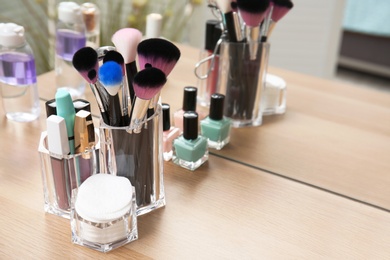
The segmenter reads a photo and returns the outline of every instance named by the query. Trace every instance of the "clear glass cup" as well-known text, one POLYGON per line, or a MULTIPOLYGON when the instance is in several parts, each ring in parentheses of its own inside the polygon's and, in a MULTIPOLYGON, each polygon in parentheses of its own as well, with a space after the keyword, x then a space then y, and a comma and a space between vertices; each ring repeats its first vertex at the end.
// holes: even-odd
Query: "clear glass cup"
POLYGON ((256 43, 242 43, 222 42, 221 47, 219 69, 218 93, 226 95, 226 104, 224 110, 224 115, 232 119, 232 127, 239 127, 258 126, 262 124, 261 102, 262 101, 265 85, 265 76, 267 72, 270 45, 267 43, 254 42, 256 43))
POLYGON ((158 104, 154 114, 139 124, 136 131, 129 127, 112 127, 100 122, 100 140, 101 144, 100 153, 100 164, 101 172, 127 177, 135 188, 137 209, 137 215, 142 215, 161 207, 165 206, 165 196, 163 180, 163 171, 162 122, 161 105, 158 104))

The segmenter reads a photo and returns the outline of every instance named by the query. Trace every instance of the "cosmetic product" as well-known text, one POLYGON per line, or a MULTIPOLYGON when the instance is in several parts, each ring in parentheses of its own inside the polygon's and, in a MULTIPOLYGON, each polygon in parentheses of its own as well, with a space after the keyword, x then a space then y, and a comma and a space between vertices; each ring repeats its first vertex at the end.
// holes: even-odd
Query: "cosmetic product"
POLYGON ((219 69, 219 45, 222 33, 222 30, 220 26, 220 22, 216 20, 209 20, 206 22, 205 39, 205 48, 200 54, 200 60, 195 66, 195 74, 198 78, 198 90, 197 101, 200 106, 208 107, 210 104, 210 98, 211 94, 215 93, 217 85, 219 69))
POLYGON ((263 99, 261 105, 262 112, 264 116, 276 114, 281 114, 285 113, 286 109, 286 103, 287 85, 284 79, 275 75, 267 74, 263 99))
POLYGON ((124 126, 124 122, 127 121, 128 112, 127 111, 127 106, 123 106, 124 99, 122 96, 123 77, 122 70, 121 66, 117 63, 113 61, 109 61, 104 63, 99 69, 99 79, 105 90, 109 94, 108 101, 108 107, 109 121, 111 126, 124 126))
POLYGON ((53 180, 55 197, 56 201, 55 202, 58 209, 65 212, 70 210, 70 200, 71 196, 70 191, 71 190, 70 185, 71 185, 69 168, 65 160, 63 160, 63 156, 69 154, 70 150, 65 120, 61 117, 56 115, 52 115, 47 118, 46 122, 47 126, 47 147, 50 154, 50 163, 52 171, 52 175, 50 176, 53 180))
POLYGON ((208 143, 207 138, 200 135, 198 135, 198 114, 193 111, 185 112, 183 116, 184 125, 183 134, 173 141, 173 146, 174 148, 173 153, 173 157, 172 159, 174 163, 182 167, 193 171, 195 170, 208 160, 208 143))
POLYGON ((172 149, 173 140, 180 136, 181 132, 178 128, 171 126, 170 119, 170 108, 169 104, 165 103, 162 103, 163 121, 163 157, 165 161, 168 161, 172 159, 173 152, 172 149))
MULTIPOLYGON (((75 99, 77 100, 73 100, 73 105, 75 109, 75 113, 79 112, 81 110, 85 110, 89 112, 91 111, 90 104, 90 102, 86 100, 82 99, 75 99)), ((55 99, 52 99, 45 102, 46 117, 48 117, 51 115, 57 115, 55 99)))
POLYGON ((86 28, 86 46, 92 47, 92 48, 96 49, 101 46, 100 45, 100 11, 97 5, 93 4, 94 3, 86 2, 88 3, 83 3, 81 6, 81 10, 83 18, 84 23, 86 28))
POLYGON ((71 226, 72 234, 72 242, 76 244, 103 252, 107 252, 138 239, 138 235, 134 189, 129 180, 126 178, 109 174, 100 173, 90 177, 82 183, 78 190, 72 194, 71 226))
POLYGON ((23 27, 13 23, 0 23, 0 92, 4 109, 6 113, 6 117, 11 120, 21 122, 26 122, 34 120, 39 116, 40 112, 39 97, 36 82, 36 76, 35 61, 33 53, 25 38, 23 27))
POLYGON ((81 154, 81 157, 78 158, 77 164, 80 169, 80 174, 76 176, 79 183, 80 184, 85 181, 90 175, 90 173, 94 171, 91 169, 97 163, 90 159, 93 158, 92 150, 95 145, 95 137, 94 126, 91 113, 85 110, 81 110, 76 113, 75 120, 74 128, 75 142, 75 154, 81 154))
POLYGON ((151 13, 146 16, 146 22, 145 37, 146 39, 151 38, 157 38, 161 36, 162 20, 162 15, 157 13, 151 13))
POLYGON ((98 55, 99 55, 97 51, 90 47, 84 47, 78 50, 77 50, 72 59, 72 63, 74 67, 84 79, 88 82, 97 102, 102 118, 106 124, 109 124, 109 115, 107 111, 108 109, 108 94, 98 79, 98 74, 99 66, 98 55))
POLYGON ((167 81, 166 76, 163 71, 157 68, 153 67, 147 67, 137 73, 134 78, 133 84, 135 95, 136 96, 132 106, 131 116, 130 123, 130 129, 135 133, 139 133, 143 125, 143 121, 146 115, 151 99, 155 97, 161 90, 167 81))
POLYGON ((208 144, 209 148, 214 148, 218 150, 222 149, 225 145, 229 143, 230 137, 231 119, 227 118, 223 116, 225 96, 221 94, 215 93, 211 95, 210 108, 209 116, 202 120, 200 124, 201 126, 201 133, 204 137, 208 138, 208 144))
POLYGON ((267 13, 267 10, 270 4, 270 0, 252 1, 254 0, 237 0, 237 7, 240 15, 245 23, 246 39, 249 48, 250 54, 250 59, 252 60, 256 59, 258 48, 258 43, 260 40, 260 25, 264 19, 267 13))
POLYGON ((74 137, 74 131, 75 109, 69 92, 63 89, 58 89, 55 95, 57 115, 65 119, 66 126, 70 151, 71 154, 74 154, 75 150, 74 137))
POLYGON ((173 113, 174 119, 174 126, 178 128, 183 132, 183 116, 185 112, 190 111, 194 111, 198 112, 198 116, 199 116, 201 120, 206 117, 206 114, 197 110, 196 103, 197 105, 197 87, 188 86, 184 87, 183 104, 181 109, 173 113))
POLYGON ((58 6, 58 21, 56 27, 56 51, 55 60, 56 82, 57 88, 68 90, 73 99, 79 98, 84 94, 85 88, 85 82, 75 70, 72 65, 72 58, 76 51, 86 46, 86 31, 80 6, 73 2, 61 2, 58 6))
POLYGON ((244 38, 241 32, 240 21, 239 17, 236 11, 233 10, 231 0, 216 0, 216 3, 222 14, 222 22, 228 34, 228 38, 230 42, 241 42, 244 38))
POLYGON ((135 95, 133 85, 133 80, 138 70, 136 62, 136 56, 137 46, 140 42, 142 38, 142 34, 139 30, 132 28, 123 28, 113 33, 111 40, 115 46, 117 51, 123 56, 125 64, 126 72, 126 78, 129 96, 130 96, 129 103, 134 102, 134 97, 135 95))
MULTIPOLYGON (((181 55, 179 48, 174 44, 166 39, 158 38, 150 38, 152 39, 147 39, 140 42, 137 47, 137 51, 140 70, 150 66, 160 69, 164 73, 167 78, 178 61, 181 55)), ((160 96, 159 91, 155 96, 151 102, 150 106, 156 108, 156 104, 159 102, 160 96)))
POLYGON ((294 4, 289 0, 272 0, 273 8, 269 25, 266 36, 269 37, 271 34, 276 24, 293 8, 294 4))

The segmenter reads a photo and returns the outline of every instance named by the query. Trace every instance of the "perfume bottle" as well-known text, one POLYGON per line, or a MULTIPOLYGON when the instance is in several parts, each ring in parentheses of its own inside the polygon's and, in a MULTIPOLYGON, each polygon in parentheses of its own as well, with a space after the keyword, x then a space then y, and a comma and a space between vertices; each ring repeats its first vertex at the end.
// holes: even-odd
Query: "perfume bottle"
POLYGON ((72 64, 73 55, 78 50, 86 46, 86 31, 80 6, 73 2, 61 2, 58 6, 58 21, 56 27, 56 50, 55 61, 56 83, 58 89, 61 88, 67 90, 71 95, 73 100, 82 97, 84 93, 86 84, 84 79, 80 75, 74 68, 72 64))
POLYGON ((183 131, 183 116, 185 112, 190 111, 194 111, 198 113, 198 118, 199 116, 200 120, 206 117, 206 114, 200 111, 196 111, 197 105, 197 88, 192 86, 191 86, 184 87, 183 103, 182 108, 174 113, 174 123, 175 127, 179 128, 182 133, 183 131))
POLYGON ((39 98, 36 80, 36 72, 34 54, 25 39, 24 31, 24 27, 18 25, 13 23, 0 23, 0 95, 2 98, 4 108, 8 119, 21 122, 26 122, 34 120, 39 116, 40 112, 39 98))
POLYGON ((202 120, 200 124, 201 124, 201 132, 204 137, 208 138, 208 144, 210 148, 214 148, 218 150, 222 149, 225 145, 229 143, 230 139, 231 119, 227 118, 223 116, 225 95, 217 93, 213 93, 211 97, 210 102, 210 107, 209 116, 202 120))
POLYGON ((172 150, 172 146, 173 142, 176 138, 180 136, 181 132, 178 128, 171 126, 170 119, 170 108, 169 104, 165 103, 162 103, 163 119, 163 157, 165 161, 168 161, 172 159, 173 152, 172 150))
POLYGON ((173 154, 173 162, 178 165, 182 167, 193 171, 199 167, 208 160, 208 142, 206 138, 198 134, 198 115, 195 111, 190 111, 183 114, 184 129, 183 134, 174 140, 173 147, 174 147, 173 154))

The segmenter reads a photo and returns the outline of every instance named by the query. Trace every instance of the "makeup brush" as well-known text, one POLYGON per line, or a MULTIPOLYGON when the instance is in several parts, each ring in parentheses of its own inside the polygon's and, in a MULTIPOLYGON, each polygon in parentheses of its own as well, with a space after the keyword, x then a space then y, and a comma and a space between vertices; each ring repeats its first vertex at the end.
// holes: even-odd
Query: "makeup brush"
POLYGON ((110 126, 122 126, 124 118, 123 117, 127 116, 127 108, 123 108, 119 97, 119 93, 121 93, 120 89, 122 88, 123 80, 122 70, 121 66, 117 63, 113 61, 108 61, 101 66, 99 70, 99 79, 109 95, 110 95, 109 100, 109 111, 108 109, 109 114, 110 126), (123 111, 126 110, 126 113, 123 111))
MULTIPOLYGON (((138 60, 139 65, 141 69, 152 66, 159 69, 165 73, 166 77, 170 74, 173 69, 180 58, 181 54, 180 50, 176 45, 169 41, 164 39, 158 38, 151 38, 140 42, 137 48, 138 60)), ((149 106, 155 109, 157 104, 160 97, 160 93, 158 92, 149 106)))
MULTIPOLYGON (((122 86, 121 91, 122 92, 120 95, 122 107, 124 118, 124 120, 127 120, 128 118, 129 101, 128 100, 129 93, 128 92, 128 87, 126 84, 125 76, 126 74, 124 60, 123 56, 118 52, 114 50, 111 50, 106 53, 103 59, 103 64, 109 61, 111 61, 115 62, 119 65, 121 66, 123 78, 123 88, 122 86)), ((123 123, 126 125, 130 122, 126 121, 123 123)))
POLYGON ((236 5, 234 1, 228 0, 217 0, 215 1, 222 14, 223 21, 222 22, 228 33, 228 37, 230 42, 240 42, 244 39, 243 38, 241 31, 240 23, 239 18, 237 12, 232 8, 236 9, 236 5))
POLYGON ((133 104, 131 116, 130 127, 135 133, 139 133, 142 126, 142 122, 145 116, 149 106, 150 101, 156 94, 160 92, 167 80, 164 72, 157 68, 151 67, 147 67, 136 74, 134 78, 133 84, 136 97, 133 104))
POLYGON ((125 63, 126 71, 127 84, 129 91, 130 99, 132 103, 134 96, 134 92, 132 84, 134 76, 137 72, 136 59, 136 54, 137 46, 142 38, 142 34, 139 30, 132 28, 124 28, 115 32, 112 36, 111 40, 115 46, 117 51, 122 54, 125 63))
POLYGON ((237 0, 237 7, 240 14, 246 26, 246 39, 250 46, 250 59, 252 60, 256 59, 259 39, 260 35, 260 24, 264 19, 268 8, 270 4, 270 0, 256 0, 258 1, 250 0, 237 0))
POLYGON ((89 47, 83 47, 76 52, 73 57, 72 62, 73 66, 80 74, 89 84, 96 99, 103 121, 107 124, 109 124, 109 118, 107 112, 106 97, 99 87, 98 82, 98 75, 97 75, 99 67, 98 61, 98 57, 97 53, 93 48, 89 47))
POLYGON ((272 0, 273 8, 273 9, 268 30, 267 37, 269 37, 277 22, 278 22, 293 8, 294 4, 289 0, 272 0))
POLYGON ((145 69, 146 65, 149 64, 153 67, 157 68, 164 72, 165 75, 168 76, 175 66, 181 55, 181 53, 179 49, 176 45, 169 41, 161 38, 152 38, 141 41, 138 45, 137 48, 138 59, 140 70, 145 69))

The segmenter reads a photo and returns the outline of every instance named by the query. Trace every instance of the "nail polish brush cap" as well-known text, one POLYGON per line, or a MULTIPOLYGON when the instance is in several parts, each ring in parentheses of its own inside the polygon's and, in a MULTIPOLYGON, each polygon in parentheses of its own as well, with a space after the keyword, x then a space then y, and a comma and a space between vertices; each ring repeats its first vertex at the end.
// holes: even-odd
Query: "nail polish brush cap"
POLYGON ((183 116, 183 137, 187 140, 193 140, 198 138, 198 115, 197 113, 193 111, 188 111, 190 112, 185 112, 183 116))
POLYGON ((211 95, 210 106, 209 114, 209 118, 213 120, 219 120, 223 119, 224 102, 225 96, 221 94, 215 93, 211 95))
POLYGON ((205 38, 205 49, 211 51, 211 53, 214 49, 216 43, 215 40, 215 30, 216 26, 220 23, 218 20, 208 20, 207 22, 206 20, 205 38))
POLYGON ((169 130, 171 126, 170 121, 170 108, 169 104, 165 103, 162 103, 163 119, 163 131, 165 131, 169 130))
POLYGON ((195 87, 188 86, 184 88, 184 92, 183 103, 182 109, 185 111, 196 111, 196 106, 197 92, 197 88, 195 87))

